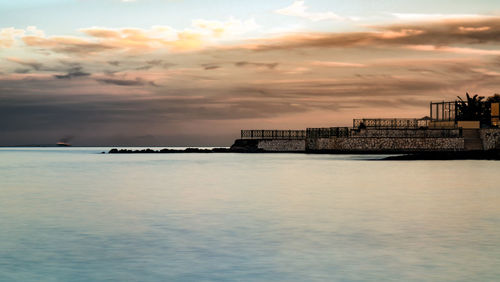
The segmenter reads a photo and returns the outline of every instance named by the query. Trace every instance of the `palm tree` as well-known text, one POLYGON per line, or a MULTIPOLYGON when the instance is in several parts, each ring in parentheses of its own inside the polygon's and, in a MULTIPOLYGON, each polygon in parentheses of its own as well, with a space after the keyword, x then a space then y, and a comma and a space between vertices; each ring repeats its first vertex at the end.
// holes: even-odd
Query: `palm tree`
POLYGON ((464 101, 461 97, 457 96, 459 100, 457 103, 457 116, 458 120, 482 120, 484 115, 485 106, 482 100, 486 97, 482 96, 478 96, 477 94, 472 97, 467 93, 466 94, 467 101, 464 101))

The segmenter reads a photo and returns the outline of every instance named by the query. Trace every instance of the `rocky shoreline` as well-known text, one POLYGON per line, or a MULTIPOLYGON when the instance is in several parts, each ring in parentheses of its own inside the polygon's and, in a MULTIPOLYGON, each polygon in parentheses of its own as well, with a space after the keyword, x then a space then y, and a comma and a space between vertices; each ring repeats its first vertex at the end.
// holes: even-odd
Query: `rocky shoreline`
POLYGON ((137 150, 123 149, 118 149, 114 148, 116 149, 112 149, 107 153, 112 154, 126 154, 149 153, 226 153, 233 152, 228 148, 220 148, 204 149, 197 148, 175 149, 166 149, 168 148, 158 150, 148 149, 137 150))

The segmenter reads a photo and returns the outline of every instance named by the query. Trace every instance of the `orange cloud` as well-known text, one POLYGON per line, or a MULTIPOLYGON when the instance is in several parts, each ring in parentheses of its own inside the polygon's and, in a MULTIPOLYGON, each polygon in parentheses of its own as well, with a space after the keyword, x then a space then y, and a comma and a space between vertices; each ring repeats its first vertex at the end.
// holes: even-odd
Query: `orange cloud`
POLYGON ((310 63, 315 66, 334 67, 363 67, 367 66, 365 64, 355 63, 342 62, 326 61, 314 61, 310 63))
POLYGON ((165 48, 171 51, 178 52, 198 50, 206 46, 212 45, 216 40, 225 39, 234 39, 233 37, 247 32, 256 29, 258 26, 253 19, 245 21, 237 20, 232 18, 227 21, 219 21, 195 20, 192 23, 193 29, 176 30, 167 26, 154 26, 150 29, 128 28, 117 29, 98 27, 87 28, 79 30, 88 37, 59 36, 47 37, 42 34, 38 33, 31 35, 25 36, 24 30, 4 29, 0 35, 2 38, 6 37, 4 44, 10 46, 14 41, 13 35, 22 36, 23 41, 27 46, 42 48, 55 52, 85 54, 93 54, 113 49, 118 51, 133 52, 147 52, 165 48))
POLYGON ((409 45, 429 45, 442 46, 460 44, 481 44, 492 43, 496 44, 500 43, 500 17, 486 17, 483 18, 443 20, 420 23, 388 25, 389 26, 375 26, 372 32, 319 33, 302 33, 289 35, 277 38, 258 40, 255 43, 241 46, 245 48, 257 50, 272 50, 305 48, 354 47, 400 46, 409 45))
POLYGON ((34 47, 40 47, 57 52, 66 53, 86 54, 90 54, 104 51, 116 48, 101 42, 93 42, 82 38, 74 37, 51 37, 29 36, 25 36, 21 38, 27 46, 34 47))
POLYGON ((7 48, 11 47, 15 42, 15 38, 21 36, 25 35, 25 31, 20 29, 16 29, 11 27, 9 28, 4 28, 0 30, 0 47, 7 48))
MULTIPOLYGON (((484 18, 450 19, 419 23, 389 25, 372 27, 373 31, 361 32, 327 33, 302 33, 270 38, 260 39, 240 45, 231 45, 229 49, 272 50, 279 50, 309 48, 350 48, 354 47, 373 48, 388 46, 396 48, 411 48, 415 50, 447 52, 497 54, 488 48, 482 49, 480 45, 500 43, 500 17, 486 17, 484 18), (473 48, 453 45, 475 45, 479 48, 473 48), (435 46, 434 50, 427 46, 435 46)), ((228 49, 227 45, 222 44, 226 39, 230 39, 237 34, 247 32, 257 27, 253 20, 245 21, 231 19, 225 22, 198 20, 192 21, 193 29, 177 30, 164 26, 155 26, 150 29, 128 28, 117 29, 94 27, 79 30, 86 36, 79 37, 61 36, 47 37, 37 30, 35 34, 26 35, 24 30, 3 29, 0 34, 4 46, 11 46, 15 41, 16 36, 20 36, 26 45, 60 53, 93 54, 112 50, 122 52, 142 53, 158 50, 168 50, 174 52, 196 51, 210 47, 220 50, 228 49)))

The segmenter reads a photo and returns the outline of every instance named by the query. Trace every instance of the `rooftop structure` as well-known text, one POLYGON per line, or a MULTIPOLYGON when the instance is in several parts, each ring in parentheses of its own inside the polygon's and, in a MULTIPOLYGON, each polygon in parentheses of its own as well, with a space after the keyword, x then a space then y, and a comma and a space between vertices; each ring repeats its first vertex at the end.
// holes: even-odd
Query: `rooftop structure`
POLYGON ((430 127, 439 127, 448 128, 452 127, 459 128, 467 128, 471 129, 476 128, 497 128, 499 125, 499 112, 500 96, 497 94, 483 101, 484 98, 477 95, 471 97, 467 92, 466 96, 466 100, 462 100, 459 96, 459 100, 452 101, 432 102, 430 104, 430 127))

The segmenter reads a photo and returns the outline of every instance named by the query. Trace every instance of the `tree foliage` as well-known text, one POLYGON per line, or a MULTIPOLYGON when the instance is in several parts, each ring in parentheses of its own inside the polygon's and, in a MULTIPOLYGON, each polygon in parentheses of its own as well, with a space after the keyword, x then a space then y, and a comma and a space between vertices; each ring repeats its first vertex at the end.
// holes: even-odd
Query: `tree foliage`
POLYGON ((487 98, 487 102, 497 103, 500 102, 500 94, 496 93, 494 95, 487 98))
POLYGON ((477 94, 472 97, 467 92, 465 102, 461 97, 457 96, 459 100, 457 105, 458 107, 457 115, 460 120, 482 120, 484 116, 485 112, 485 106, 483 101, 485 97, 477 94))

